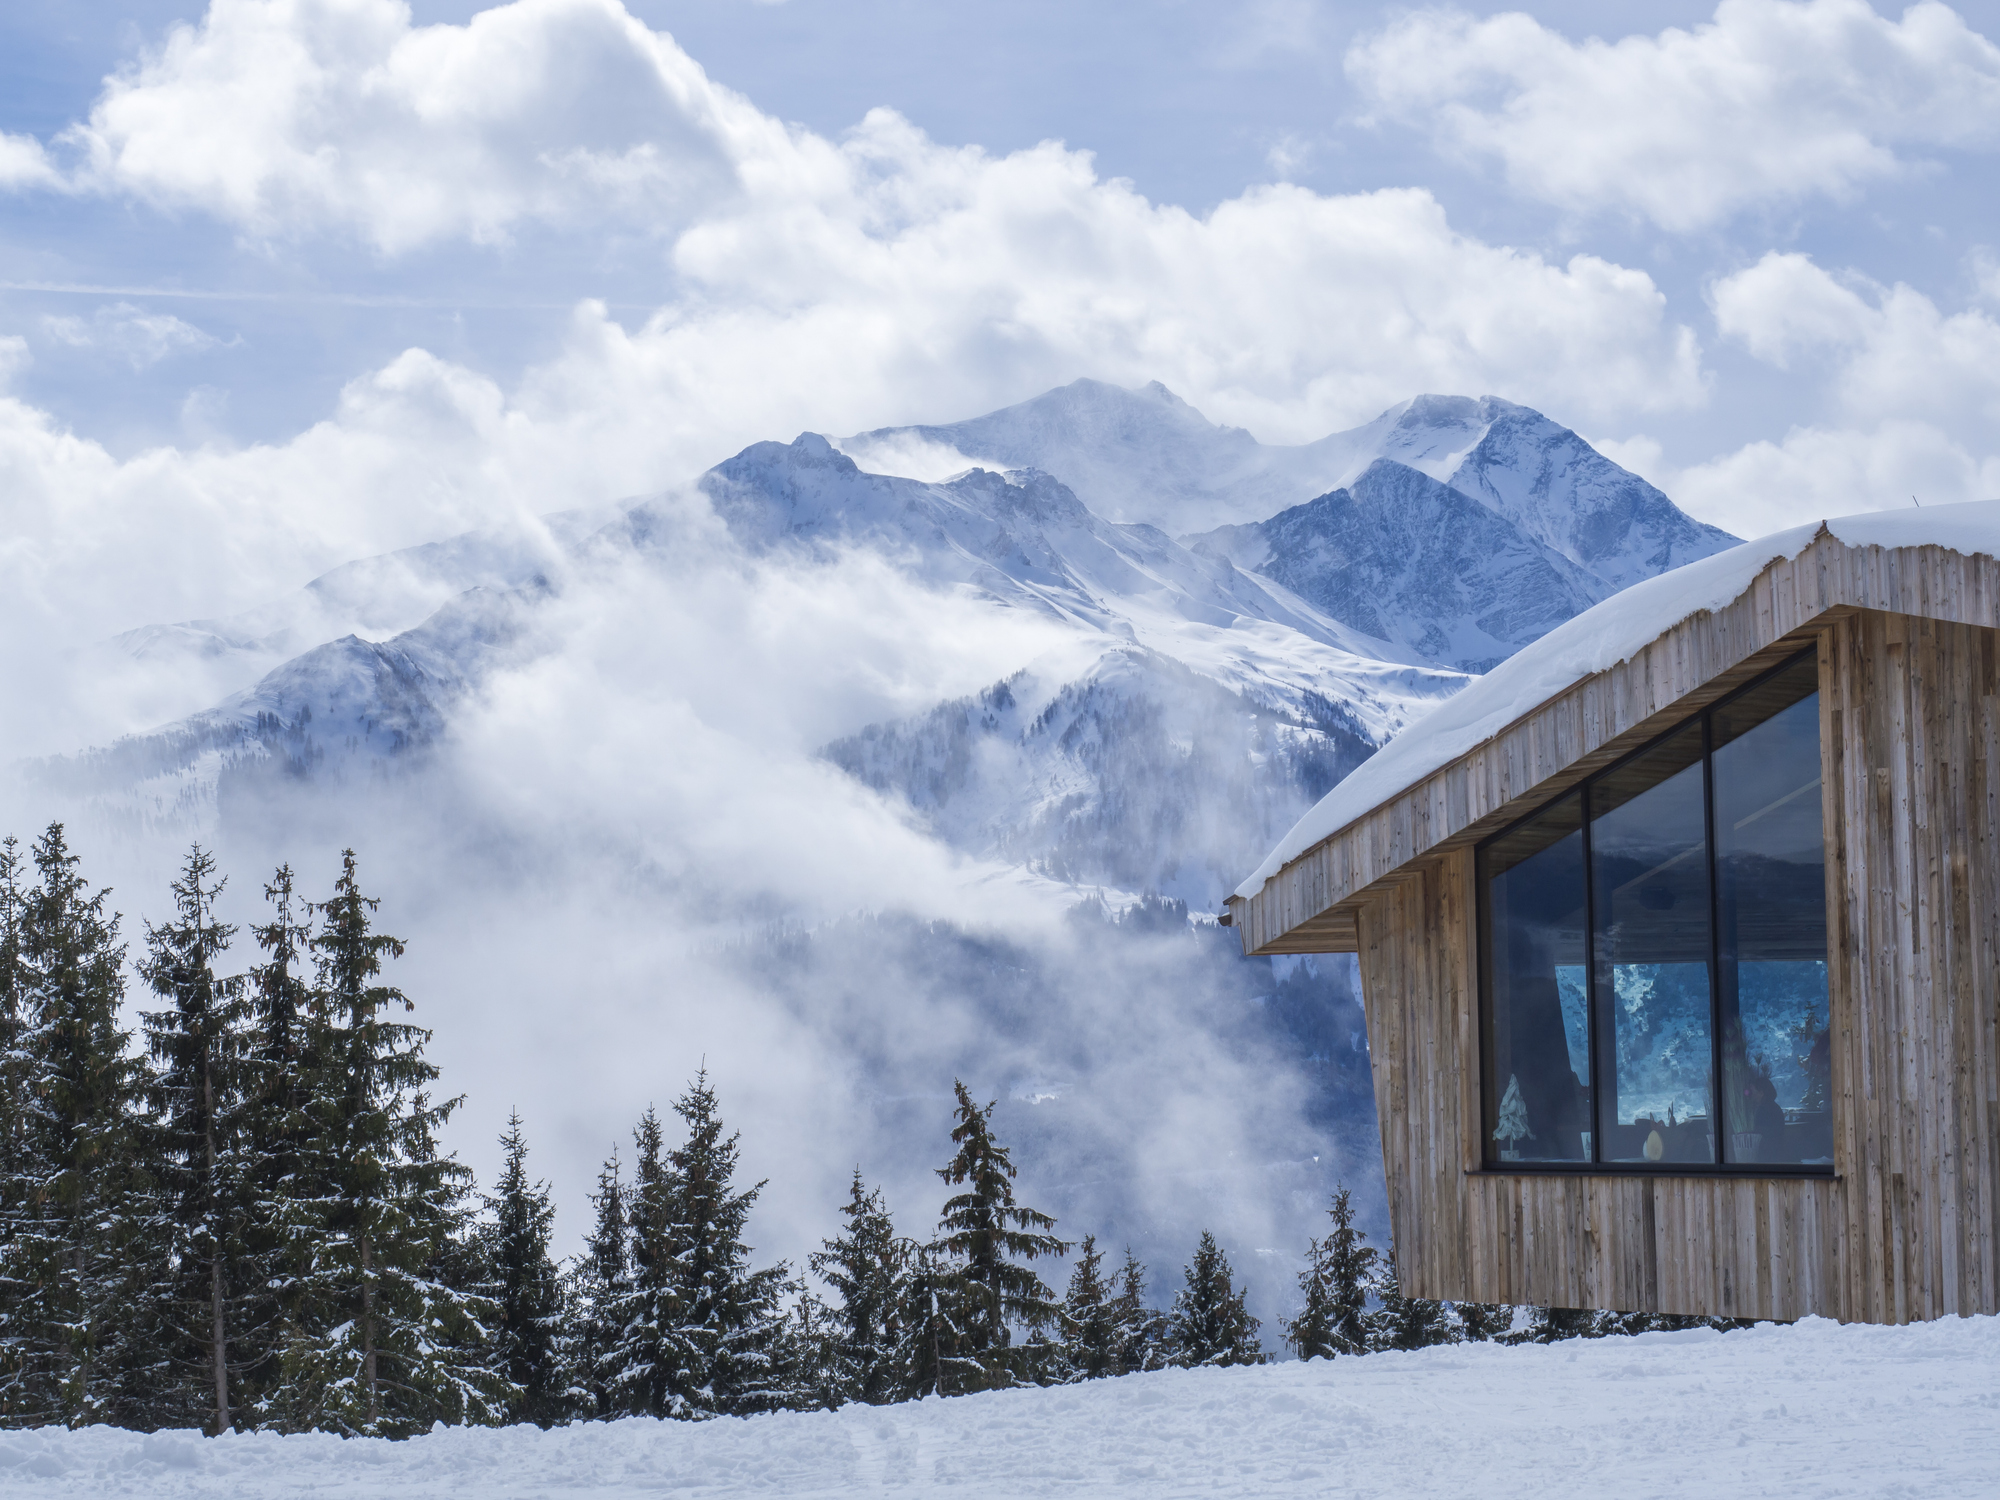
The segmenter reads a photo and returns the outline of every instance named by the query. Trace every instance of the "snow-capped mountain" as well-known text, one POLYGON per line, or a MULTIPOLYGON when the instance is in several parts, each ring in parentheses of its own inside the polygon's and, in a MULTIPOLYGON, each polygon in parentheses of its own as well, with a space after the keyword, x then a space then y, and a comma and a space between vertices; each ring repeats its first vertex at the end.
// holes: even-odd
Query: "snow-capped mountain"
POLYGON ((1313 691, 1345 701, 1368 733, 1380 735, 1420 703, 1450 694, 1463 680, 1454 672, 1437 670, 1416 653, 1344 625, 1272 580, 1245 573, 1223 557, 1191 551, 1151 526, 1110 524, 1091 512, 1068 487, 1043 472, 972 470, 940 484, 866 472, 817 434, 805 434, 791 444, 759 443, 710 471, 700 484, 735 537, 749 548, 869 546, 895 557, 928 583, 959 587, 1001 604, 1044 612, 1117 641, 1131 641, 1176 659, 1235 690, 1288 701, 1313 691))
POLYGON ((1177 535, 1257 522, 1358 480, 1377 460, 1392 459, 1468 496, 1615 589, 1734 544, 1734 537, 1686 517, 1661 491, 1603 457, 1579 435, 1531 409, 1493 397, 1418 395, 1361 426, 1302 445, 1265 445, 1243 429, 1217 426, 1156 382, 1135 390, 1084 379, 1001 411, 954 424, 878 429, 843 441, 842 447, 866 467, 933 478, 976 464, 1045 470, 1069 485, 1093 510, 1116 521, 1152 523, 1177 535))
POLYGON ((457 700, 515 646, 548 586, 535 579, 515 589, 472 588, 438 609, 420 625, 379 643, 348 634, 304 652, 216 706, 147 734, 125 737, 104 748, 37 761, 24 768, 30 779, 130 828, 180 833, 210 827, 232 796, 282 794, 287 783, 334 789, 422 752, 446 732, 457 700))
MULTIPOLYGON (((816 567, 855 547, 875 552, 927 585, 1060 622, 1075 644, 974 695, 892 723, 857 724, 822 752, 952 846, 1061 879, 1213 899, 1268 840, 1364 755, 1480 670, 1629 581, 1717 547, 1726 539, 1538 413, 1494 399, 1418 397, 1362 428, 1289 449, 1214 424, 1159 385, 1131 392, 1088 381, 950 428, 885 429, 838 445, 816 434, 753 445, 704 474, 696 486, 741 551, 816 567), (1176 539, 1139 513, 1162 519, 1248 513, 1249 519, 1176 539), (1005 460, 1005 469, 964 464, 969 455, 1005 460)), ((645 561, 673 529, 663 502, 644 501, 354 562, 251 614, 130 632, 114 644, 141 661, 199 658, 236 679, 219 705, 105 749, 39 763, 36 776, 147 827, 221 816, 235 788, 337 785, 368 768, 398 765, 449 733, 454 705, 497 666, 554 646, 527 627, 557 589, 591 589, 601 573, 573 566, 586 552, 645 561)))
POLYGON ((1397 642, 1431 659, 1480 673, 1616 590, 1603 579, 1468 496, 1398 462, 1378 458, 1350 487, 1340 488, 1256 524, 1226 527, 1187 540, 1194 547, 1278 582, 1358 631, 1397 642))
POLYGON ((876 790, 902 798, 933 833, 967 852, 1015 863, 1065 883, 1164 893, 1206 910, 1220 898, 1216 872, 1262 852, 1263 830, 1285 827, 1373 750, 1377 741, 1342 704, 1312 692, 1284 705, 1238 692, 1156 651, 1128 645, 1108 650, 1079 675, 1069 679, 1032 667, 969 697, 901 722, 874 725, 824 747, 824 756, 876 790))

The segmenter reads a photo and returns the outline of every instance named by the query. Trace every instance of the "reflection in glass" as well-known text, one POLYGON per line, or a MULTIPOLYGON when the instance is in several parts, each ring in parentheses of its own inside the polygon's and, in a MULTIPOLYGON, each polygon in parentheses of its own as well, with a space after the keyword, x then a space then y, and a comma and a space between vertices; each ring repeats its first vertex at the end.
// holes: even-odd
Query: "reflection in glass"
POLYGON ((1708 1163, 1716 1161, 1712 1116, 1713 1042, 1710 978, 1710 902, 1701 727, 1698 723, 1600 777, 1589 789, 1598 1011, 1599 1078, 1607 1085, 1600 1103, 1601 1161, 1708 1163))
POLYGON ((1823 832, 1816 664, 1807 658, 1717 710, 1712 727, 1718 915, 1719 997, 1723 1040, 1725 1159, 1735 1163, 1831 1164, 1832 1150, 1823 832))
POLYGON ((1590 1129, 1587 1009, 1584 960, 1585 894, 1580 797, 1574 794, 1485 846, 1479 853, 1482 964, 1487 1009, 1485 1039, 1485 1155, 1489 1161, 1588 1161, 1585 1133, 1590 1129))

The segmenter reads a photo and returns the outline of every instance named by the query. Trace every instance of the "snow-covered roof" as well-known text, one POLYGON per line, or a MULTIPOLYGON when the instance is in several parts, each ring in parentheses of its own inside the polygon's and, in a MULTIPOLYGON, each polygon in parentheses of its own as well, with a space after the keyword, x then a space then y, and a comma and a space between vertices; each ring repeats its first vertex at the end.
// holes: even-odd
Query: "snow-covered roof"
POLYGON ((1335 787, 1299 820, 1234 894, 1245 899, 1255 896, 1270 878, 1308 850, 1499 734, 1510 725, 1588 677, 1615 667, 1694 614, 1722 609, 1740 597, 1772 562, 1798 556, 1824 530, 1844 545, 1892 548, 1931 545, 1957 552, 2000 558, 2000 500, 1837 517, 1781 531, 1635 584, 1569 620, 1505 661, 1400 733, 1335 787))

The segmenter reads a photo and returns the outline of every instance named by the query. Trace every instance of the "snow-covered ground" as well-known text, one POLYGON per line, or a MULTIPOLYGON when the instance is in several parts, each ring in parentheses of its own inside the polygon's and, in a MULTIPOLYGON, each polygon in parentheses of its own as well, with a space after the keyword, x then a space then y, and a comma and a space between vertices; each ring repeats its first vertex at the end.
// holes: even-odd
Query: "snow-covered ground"
POLYGON ((1511 1348, 1475 1345, 1252 1369, 1157 1373, 1066 1388, 691 1425, 638 1419, 555 1430, 452 1430, 401 1444, 322 1437, 139 1435, 99 1429, 0 1436, 0 1495, 185 1497, 629 1497, 766 1495, 1193 1496, 1653 1497, 1992 1497, 2000 1488, 2000 1320, 1982 1317, 1904 1328, 1842 1327, 1823 1320, 1723 1334, 1703 1331, 1511 1348))

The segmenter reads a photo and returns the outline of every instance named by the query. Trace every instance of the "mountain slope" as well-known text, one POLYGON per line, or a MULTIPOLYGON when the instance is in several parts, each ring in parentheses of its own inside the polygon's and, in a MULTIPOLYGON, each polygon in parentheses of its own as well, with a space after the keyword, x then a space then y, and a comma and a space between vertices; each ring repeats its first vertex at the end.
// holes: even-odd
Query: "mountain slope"
POLYGON ((1062 480, 1098 513, 1125 522, 1148 522, 1180 535, 1257 522, 1322 494, 1351 486, 1378 460, 1390 459, 1463 493, 1615 589, 1734 544, 1736 538, 1684 515, 1661 491, 1603 457, 1577 434, 1527 407, 1492 397, 1418 395, 1361 426, 1297 446, 1263 444, 1245 430, 1215 425, 1157 382, 1133 391, 1084 379, 1011 407, 956 424, 877 429, 842 443, 865 467, 938 477, 974 464, 1044 470, 1062 480))
POLYGON ((1271 578, 1360 632, 1400 643, 1432 659, 1480 673, 1614 591, 1604 581, 1485 506, 1402 463, 1378 459, 1348 488, 1338 489, 1255 525, 1224 527, 1188 542, 1271 578))

